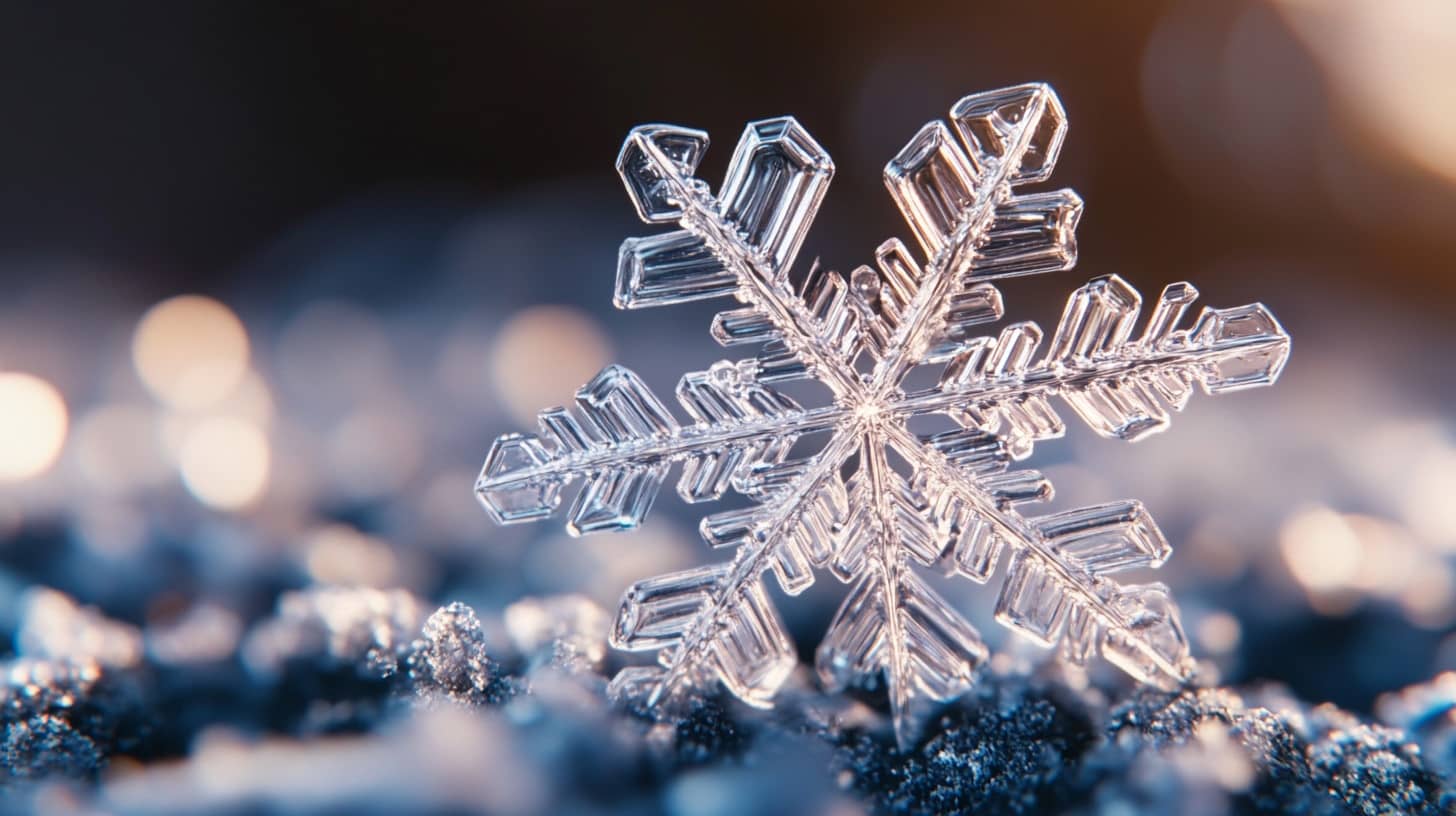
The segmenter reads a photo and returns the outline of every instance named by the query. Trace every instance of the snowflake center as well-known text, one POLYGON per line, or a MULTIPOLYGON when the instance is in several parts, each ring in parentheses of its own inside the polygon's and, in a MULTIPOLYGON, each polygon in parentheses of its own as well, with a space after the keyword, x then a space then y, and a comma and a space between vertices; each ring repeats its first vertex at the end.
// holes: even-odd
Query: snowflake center
POLYGON ((865 398, 862 402, 854 406, 854 413, 857 419, 864 425, 870 427, 876 427, 888 418, 891 414, 890 410, 891 406, 886 400, 865 398))

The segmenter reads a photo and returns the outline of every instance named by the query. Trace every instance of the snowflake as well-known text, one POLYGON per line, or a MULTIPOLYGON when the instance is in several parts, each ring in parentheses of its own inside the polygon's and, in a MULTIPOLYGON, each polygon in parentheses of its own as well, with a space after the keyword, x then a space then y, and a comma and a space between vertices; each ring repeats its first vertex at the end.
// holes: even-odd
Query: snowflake
POLYGON ((1289 338, 1263 305, 1204 310, 1190 328, 1178 328, 1197 291, 1185 282, 1166 287, 1141 333, 1133 336, 1141 296, 1116 275, 1097 278, 1073 293, 1046 352, 1033 361, 1043 336, 1034 322, 1013 323, 991 337, 972 331, 1003 316, 1002 295, 985 280, 1066 269, 1074 264, 1081 199, 1071 190, 1019 193, 1014 188, 1048 178, 1065 135, 1065 112, 1048 85, 1030 84, 965 97, 952 108, 949 121, 927 124, 885 168, 885 183, 926 255, 921 264, 898 238, 881 244, 872 265, 845 276, 814 266, 797 289, 787 274, 834 174, 829 156, 791 116, 748 124, 717 196, 693 175, 709 142, 705 132, 669 125, 640 125, 627 138, 616 164, 640 216, 647 222, 676 222, 681 229, 622 244, 614 302, 634 309, 730 295, 743 305, 717 314, 710 332, 723 345, 767 343, 757 358, 722 362, 682 377, 676 395, 693 422, 681 424, 631 370, 610 365, 576 394, 576 412, 554 407, 540 414, 540 435, 502 435, 489 453, 475 491, 501 524, 539 519, 556 510, 566 484, 582 479, 566 525, 573 535, 637 527, 674 463, 683 463, 677 491, 689 503, 717 499, 730 487, 752 500, 749 507, 708 515, 700 525, 708 545, 737 550, 732 561, 649 578, 627 589, 610 634, 614 647, 659 651, 657 665, 625 668, 612 682, 612 693, 664 711, 717 680, 745 702, 766 707, 797 664, 795 650, 762 582, 769 569, 790 596, 809 588, 821 567, 852 586, 816 654, 817 674, 829 689, 884 681, 899 742, 908 744, 927 710, 968 690, 987 651, 976 629, 918 575, 916 564, 985 583, 1010 553, 995 615, 1002 624, 1080 664, 1096 652, 1140 681, 1173 687, 1190 677, 1192 663, 1176 609, 1163 585, 1118 585, 1109 574, 1163 563, 1171 548, 1139 502, 1123 501, 1040 516, 1023 515, 1019 506, 1051 497, 1051 486, 1039 472, 1009 467, 1065 428, 1049 398, 1058 397, 1101 435, 1133 441, 1163 429, 1199 383, 1208 394, 1270 384, 1289 354, 1289 338), (815 379, 833 394, 823 407, 804 408, 774 385, 798 379, 815 379), (908 421, 931 415, 949 416, 948 430, 921 436, 908 421), (939 368, 939 384, 911 389, 906 375, 928 365, 939 368))

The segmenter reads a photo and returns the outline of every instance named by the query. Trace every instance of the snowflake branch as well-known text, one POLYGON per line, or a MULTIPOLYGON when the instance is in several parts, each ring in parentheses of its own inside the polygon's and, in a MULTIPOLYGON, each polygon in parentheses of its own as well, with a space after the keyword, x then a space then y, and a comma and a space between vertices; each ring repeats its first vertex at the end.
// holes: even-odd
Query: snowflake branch
POLYGON ((680 225, 701 240, 739 281, 739 296, 753 305, 774 324, 784 345, 807 364, 811 374, 822 381, 838 394, 860 390, 859 382, 845 371, 832 339, 821 337, 819 323, 805 303, 788 287, 786 275, 781 275, 765 253, 748 244, 740 235, 740 227, 723 215, 718 204, 701 183, 684 177, 678 164, 665 154, 647 133, 637 130, 629 138, 648 160, 664 188, 665 196, 681 208, 680 225))
POLYGON ((890 479, 894 476, 886 461, 884 440, 879 432, 865 432, 861 446, 864 477, 868 486, 875 520, 869 532, 875 537, 874 546, 877 558, 884 631, 882 636, 891 653, 884 662, 896 734, 908 734, 907 722, 911 696, 907 647, 900 619, 900 573, 906 566, 899 542, 895 515, 888 492, 890 479))
POLYGON ((998 337, 971 340, 945 370, 939 386, 897 399, 888 410, 902 418, 934 411, 947 412, 960 421, 988 428, 1004 423, 1003 435, 1014 458, 1028 456, 1033 440, 1060 436, 1064 427, 1047 399, 1059 396, 1096 431, 1105 436, 1133 440, 1166 429, 1170 418, 1164 404, 1181 411, 1196 381, 1210 394, 1266 385, 1276 380, 1289 353, 1289 335, 1260 303, 1228 309, 1206 309, 1190 330, 1178 330, 1176 326, 1197 292, 1185 282, 1165 288, 1140 339, 1129 339, 1140 308, 1140 295, 1116 275, 1094 280, 1073 293, 1045 357, 1034 366, 1028 365, 1041 340, 1041 330, 1033 323, 1009 324, 998 337))
POLYGON ((1244 354, 1272 354, 1287 350, 1288 336, 1260 337, 1237 348, 1191 348, 1183 351, 1156 353, 1136 358, 1109 358, 1097 361, 1085 367, 1038 367, 1020 376, 991 381, 976 381, 969 383, 943 383, 941 387, 929 388, 908 394, 890 403, 889 410, 900 417, 953 410, 971 403, 990 405, 1031 395, 1053 396, 1101 381, 1114 381, 1143 374, 1159 373, 1175 370, 1191 371, 1204 366, 1238 358, 1244 354))
POLYGON ((838 477, 839 469, 854 451, 855 434, 840 434, 816 456, 816 462, 798 478, 785 494, 794 498, 777 506, 767 515, 766 525, 755 532, 750 542, 741 546, 726 576, 715 590, 708 605, 695 614, 693 622, 673 649, 672 658, 648 698, 648 705, 653 706, 679 692, 698 672, 714 639, 723 632, 725 620, 735 613, 737 605, 749 591, 757 586, 763 573, 770 568, 775 547, 783 545, 790 527, 798 522, 827 480, 838 477))
POLYGON ((1193 666, 1190 659, 1174 663, 1147 641, 1134 636, 1138 626, 1130 616, 1115 608, 1097 591, 1101 583, 1062 554, 1047 546, 1040 532, 1021 515, 1000 505, 970 477, 949 465, 945 458, 925 447, 906 429, 891 424, 889 431, 893 445, 908 457, 916 468, 934 472, 943 487, 969 506, 978 518, 992 525, 998 534, 1015 550, 1033 559, 1054 578, 1062 591, 1072 596, 1077 604, 1092 614, 1106 630, 1128 634, 1126 643, 1163 677, 1165 684, 1179 685, 1191 676, 1193 666))
POLYGON ((608 469, 655 465, 665 462, 674 462, 725 449, 743 449, 771 435, 802 435, 830 429, 848 413, 842 406, 830 405, 789 414, 767 415, 746 420, 680 426, 668 434, 643 437, 622 442, 599 441, 581 450, 558 452, 543 462, 480 477, 475 486, 477 492, 509 490, 546 480, 566 481, 574 477, 608 469))
MULTIPOLYGON (((910 369, 922 362, 931 342, 943 327, 954 294, 964 288, 1000 206, 1008 198, 1012 184, 1026 179, 1021 162, 1036 138, 1044 133, 1042 120, 1060 117, 1060 107, 1047 86, 1025 86, 1030 91, 1027 109, 1019 113, 1008 143, 996 146, 994 154, 979 156, 981 174, 969 192, 970 204, 961 210, 931 258, 921 278, 928 283, 917 290, 871 376, 870 393, 882 399, 890 394, 910 369)), ((911 195, 945 196, 946 190, 916 190, 913 194, 897 188, 915 188, 914 178, 895 180, 892 175, 896 162, 885 171, 907 217, 921 235, 922 241, 933 240, 939 231, 932 216, 920 210, 921 203, 905 200, 911 195)), ((902 155, 921 162, 933 153, 928 135, 946 132, 937 122, 921 132, 902 155)), ((1047 172, 1061 139, 1057 130, 1047 146, 1047 172)), ((953 145, 941 145, 943 159, 956 164, 960 150, 953 145)), ((978 157, 969 154, 962 176, 973 173, 978 157)), ((963 130, 962 136, 973 148, 978 146, 976 136, 963 130)), ((969 97, 957 105, 955 112, 974 105, 975 97, 969 97)), ((935 137, 934 141, 948 140, 948 134, 935 137)), ((983 96, 1005 96, 1005 91, 983 96)))

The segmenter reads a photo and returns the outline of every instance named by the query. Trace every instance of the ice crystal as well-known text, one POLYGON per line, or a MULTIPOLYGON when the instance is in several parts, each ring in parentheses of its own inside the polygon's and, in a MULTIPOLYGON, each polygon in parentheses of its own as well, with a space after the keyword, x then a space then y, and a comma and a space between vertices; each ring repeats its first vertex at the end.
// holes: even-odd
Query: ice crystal
POLYGON ((576 394, 576 412, 558 406, 540 413, 540 434, 501 436, 488 453, 476 490, 489 513, 501 524, 541 519, 555 511, 569 482, 583 482, 568 512, 567 529, 575 535, 637 527, 674 463, 683 464, 677 491, 689 502, 718 499, 729 487, 751 499, 751 506, 706 516, 700 530, 710 546, 737 549, 732 561, 649 578, 627 589, 609 638, 616 648, 659 651, 659 666, 625 668, 613 681, 612 691, 662 707, 717 679, 747 703, 765 707, 796 665, 795 651, 761 581, 769 569, 790 596, 806 590, 822 567, 852 586, 817 654, 818 675, 830 689, 884 677, 898 738, 907 743, 927 705, 965 693, 987 651, 977 631, 916 572, 916 564, 985 583, 1009 553, 996 615, 1007 626, 1079 663, 1097 652, 1139 680, 1174 686, 1189 676, 1191 660, 1175 607, 1163 585, 1120 585, 1107 577, 1122 570, 1161 565, 1171 549, 1141 504, 1128 500, 1041 516, 1023 515, 1020 506, 1049 498, 1052 487, 1039 472, 1009 467, 1065 428, 1050 399, 1057 396, 1101 435, 1132 441, 1161 430, 1198 385, 1211 394, 1273 383, 1288 356, 1288 337, 1263 305, 1205 310, 1187 329, 1179 326, 1197 291, 1185 282, 1166 287, 1141 333, 1133 333, 1142 297, 1116 275, 1097 278, 1073 293, 1046 349, 1035 323, 1012 323, 993 336, 977 336, 976 327, 1002 318, 1002 296, 987 280, 1070 268, 1082 202, 1073 191, 1018 192, 1050 175, 1066 132, 1064 109, 1047 85, 1029 84, 965 97, 952 108, 949 121, 926 124, 885 168, 885 182, 925 254, 922 262, 897 238, 879 245, 874 262, 844 275, 814 266, 796 288, 788 273, 833 175, 831 158, 797 121, 788 116, 748 124, 717 195, 693 175, 709 142, 706 132, 650 124, 631 131, 616 164, 640 216, 647 222, 676 222, 680 229, 622 244, 614 301, 622 309, 733 295, 742 305, 717 314, 710 331, 722 345, 767 344, 759 356, 684 375, 676 395, 693 421, 681 424, 631 370, 610 365, 576 394), (808 409, 774 387, 785 381, 813 378, 833 394, 829 404, 808 409), (926 436, 909 430, 911 417, 949 416, 953 429, 926 436), (937 386, 910 389, 906 375, 922 365, 940 368, 937 386), (806 456, 799 441, 829 438, 806 456))
POLYGON ((483 629, 475 611, 461 602, 455 602, 434 611, 424 623, 421 639, 412 646, 412 652, 407 661, 416 694, 427 701, 442 699, 470 705, 497 704, 506 700, 514 693, 514 686, 503 677, 499 667, 488 657, 483 629))
MULTIPOLYGON (((0 784, 8 778, 35 778, 53 774, 76 777, 86 776, 103 767, 107 754, 135 749, 151 729, 137 687, 116 674, 120 671, 105 667, 93 659, 52 659, 22 656, 0 664, 0 784)), ((117 623, 88 610, 103 631, 117 623)), ((51 609, 50 613, 68 618, 70 611, 51 609)))
POLYGON ((0 740, 0 763, 11 776, 23 778, 36 778, 54 775, 82 778, 104 765, 101 753, 92 740, 74 730, 64 719, 51 715, 40 715, 23 721, 7 724, 0 740))

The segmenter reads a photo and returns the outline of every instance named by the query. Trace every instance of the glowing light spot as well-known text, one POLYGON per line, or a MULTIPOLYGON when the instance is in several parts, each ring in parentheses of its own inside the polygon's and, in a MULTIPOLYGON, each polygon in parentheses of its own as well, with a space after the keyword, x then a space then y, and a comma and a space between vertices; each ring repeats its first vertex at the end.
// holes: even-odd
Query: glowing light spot
POLYGON ((1322 507, 1302 511, 1285 522, 1280 533, 1280 548, 1287 566, 1297 581, 1307 589, 1316 592, 1338 590, 1354 583, 1362 562, 1363 546, 1355 531, 1347 521, 1334 511, 1322 507))
POLYGON ((863 422, 869 423, 873 423, 878 421, 884 410, 885 406, 877 401, 869 400, 855 407, 855 416, 863 422))
POLYGON ((144 632, 146 649, 159 662, 174 665, 205 664, 228 659, 234 654, 241 636, 243 625, 237 614, 223 607, 203 602, 174 619, 165 621, 151 621, 144 632))
POLYGON ((1241 626, 1238 620, 1231 615, 1221 612, 1215 612, 1205 616, 1198 624, 1196 631, 1199 642, 1210 652, 1218 654, 1226 654, 1232 652, 1238 645, 1241 639, 1241 626))
POLYGON ((1425 628, 1438 630, 1448 628, 1456 618, 1456 580, 1450 567, 1443 563, 1430 564, 1410 581, 1399 593, 1398 600, 1407 618, 1417 625, 1425 628))
POLYGON ((1456 449, 1444 446, 1425 449, 1418 453, 1414 461, 1408 463, 1409 477, 1401 481, 1403 488, 1400 498, 1403 515, 1414 531, 1447 551, 1456 551, 1456 502, 1451 501, 1451 497, 1456 491, 1456 449))
POLYGON ((242 417, 265 428, 269 426, 275 414, 275 408, 272 395, 268 386, 256 372, 248 370, 227 399, 213 409, 213 413, 242 417))
POLYGON ((520 311, 505 324, 496 340, 492 360, 492 377, 498 395, 515 422, 532 425, 541 406, 565 404, 578 388, 605 366, 610 354, 609 343, 594 321, 580 310, 563 306, 537 306, 520 311))
POLYGON ((65 593, 36 586, 28 590, 21 598, 21 619, 16 636, 20 653, 29 656, 81 662, 94 661, 104 666, 127 667, 136 665, 142 653, 142 638, 139 630, 128 624, 108 619, 95 609, 81 606, 65 593))
POLYGON ((248 337, 242 324, 229 308, 214 299, 195 295, 182 295, 157 303, 141 318, 133 338, 132 351, 134 365, 142 381, 156 397, 174 408, 195 409, 207 407, 228 396, 238 385, 246 373, 249 356, 248 337))
POLYGON ((59 392, 48 382, 32 375, 15 372, 0 373, 0 481, 19 481, 41 475, 54 463, 66 439, 68 424, 68 409, 59 392))
POLYGON ((306 561, 309 574, 320 583, 350 586, 369 586, 385 588, 397 583, 399 572, 395 554, 386 543, 346 525, 336 524, 320 528, 308 536, 306 561))
POLYGON ((187 488, 200 502, 225 511, 241 509, 256 501, 266 488, 270 461, 270 450, 266 437, 257 426, 244 420, 230 417, 219 417, 202 421, 188 431, 182 440, 179 452, 179 464, 183 481, 187 488))
POLYGON ((1409 0, 1399 4, 1398 11, 1387 4, 1356 0, 1279 0, 1274 4, 1323 68, 1343 106, 1368 131, 1413 162, 1456 182, 1456 96, 1443 86, 1432 86, 1426 79, 1456 74, 1456 5, 1447 0, 1409 0))

